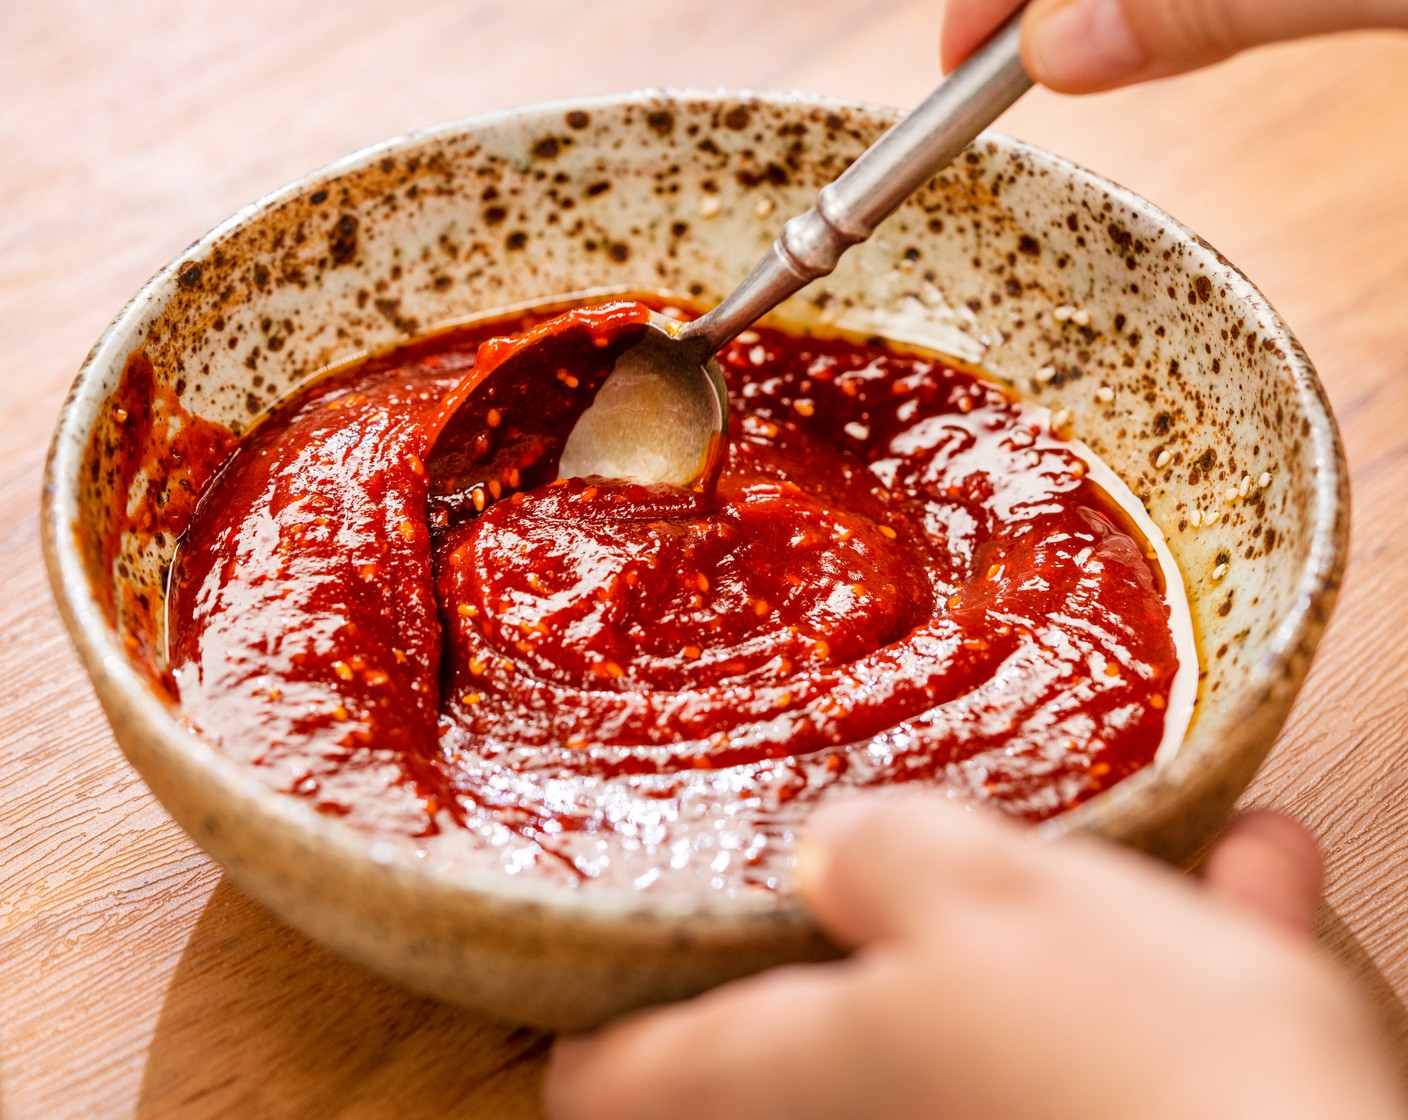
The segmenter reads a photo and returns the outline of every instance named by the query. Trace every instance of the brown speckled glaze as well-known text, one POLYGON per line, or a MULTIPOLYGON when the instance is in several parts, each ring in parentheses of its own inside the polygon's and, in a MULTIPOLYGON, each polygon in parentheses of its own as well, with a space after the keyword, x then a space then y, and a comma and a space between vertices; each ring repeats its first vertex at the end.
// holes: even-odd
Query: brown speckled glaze
MULTIPOLYGON (((884 110, 781 96, 644 94, 539 107, 463 122, 391 142, 316 173, 239 213, 162 271, 115 320, 85 363, 63 412, 49 462, 43 515, 47 560, 62 611, 123 749, 170 812, 247 890, 307 933, 412 986, 508 1020, 580 1028, 632 1006, 677 997, 782 960, 831 954, 793 897, 681 900, 620 891, 571 892, 418 858, 409 843, 371 839, 269 789, 190 732, 130 651, 160 646, 159 611, 105 613, 94 587, 159 604, 173 540, 129 531, 111 571, 78 542, 102 534, 113 472, 102 448, 118 438, 108 401, 130 352, 142 348, 184 409, 236 431, 319 368, 420 331, 509 306, 586 290, 663 290, 714 300, 746 272, 777 230, 893 118, 884 110)), ((1256 289, 1214 250, 1146 202, 1054 156, 997 136, 985 137, 823 280, 783 308, 784 319, 882 333, 973 360, 1044 405, 1070 411, 1069 431, 1095 449, 1145 502, 1182 565, 1204 657, 1199 711, 1181 752, 1043 828, 1094 831, 1180 861, 1209 839, 1269 748, 1298 688, 1335 596, 1345 552, 1348 512, 1342 451, 1317 379, 1296 341, 1256 289)))

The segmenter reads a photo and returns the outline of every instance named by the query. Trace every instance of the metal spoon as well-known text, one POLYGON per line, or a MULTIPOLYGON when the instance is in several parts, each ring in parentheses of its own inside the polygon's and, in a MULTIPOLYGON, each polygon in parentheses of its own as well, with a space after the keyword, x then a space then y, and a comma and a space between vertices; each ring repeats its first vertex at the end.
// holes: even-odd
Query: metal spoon
POLYGON ((655 313, 644 338, 620 357, 613 372, 568 436, 559 465, 559 477, 605 476, 685 486, 711 482, 720 465, 728 409, 723 378, 713 356, 763 315, 813 280, 831 273, 848 247, 863 241, 909 196, 943 168, 1033 84, 1020 63, 1020 10, 909 114, 858 157, 842 175, 821 190, 812 209, 787 221, 772 247, 740 285, 717 306, 696 320, 682 324, 655 313))

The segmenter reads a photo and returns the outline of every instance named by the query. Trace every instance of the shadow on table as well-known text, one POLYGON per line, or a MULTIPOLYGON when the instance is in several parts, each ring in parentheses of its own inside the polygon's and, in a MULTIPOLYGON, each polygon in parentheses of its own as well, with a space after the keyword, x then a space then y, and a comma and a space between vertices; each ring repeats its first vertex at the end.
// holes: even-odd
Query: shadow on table
POLYGON ((510 1120, 538 1118, 539 1075, 548 1040, 541 1034, 482 1021, 411 993, 334 954, 287 927, 222 877, 203 911, 171 981, 151 1043, 136 1113, 140 1120, 217 1117, 320 1118, 493 1116, 510 1120))

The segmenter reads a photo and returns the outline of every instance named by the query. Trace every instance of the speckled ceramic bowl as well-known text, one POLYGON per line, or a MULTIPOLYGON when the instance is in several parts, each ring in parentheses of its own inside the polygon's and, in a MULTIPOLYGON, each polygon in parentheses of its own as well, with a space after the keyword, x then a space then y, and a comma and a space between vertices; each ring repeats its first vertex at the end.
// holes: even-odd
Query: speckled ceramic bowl
MULTIPOLYGON (((155 366, 157 420, 172 401, 240 432, 269 403, 330 362, 487 310, 584 290, 665 289, 716 299, 746 272, 776 231, 892 119, 885 110, 780 96, 644 94, 531 108, 458 123, 387 143, 308 176, 238 214, 173 261, 121 312, 90 355, 62 412, 48 468, 42 518, 47 559, 61 610, 123 749, 171 814, 246 890, 312 936, 414 987, 508 1020, 577 1028, 646 1002, 678 997, 776 962, 831 953, 793 898, 666 898, 626 891, 574 891, 419 859, 409 842, 375 841, 266 786, 193 733, 146 672, 144 651, 159 650, 163 576, 175 543, 168 534, 128 532, 110 564, 95 544, 111 526, 114 455, 125 431, 108 400, 130 353, 142 348, 155 366)), ((1181 752, 1045 826, 1052 834, 1085 829, 1182 861, 1211 836, 1271 745, 1306 669, 1338 586, 1348 530, 1345 471, 1336 431, 1314 372, 1294 338, 1257 290, 1211 247, 1145 201, 1041 150, 990 135, 910 202, 836 272, 785 308, 786 318, 889 334, 975 361, 1041 403, 1070 410, 1072 432, 1097 450, 1146 504, 1181 564, 1204 654, 1199 709, 1181 752)))

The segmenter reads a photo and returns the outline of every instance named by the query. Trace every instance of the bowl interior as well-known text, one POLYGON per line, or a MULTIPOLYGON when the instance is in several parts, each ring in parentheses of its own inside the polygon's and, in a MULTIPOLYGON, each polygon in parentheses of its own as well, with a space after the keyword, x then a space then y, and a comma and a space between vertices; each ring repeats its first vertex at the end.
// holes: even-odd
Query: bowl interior
MULTIPOLYGON (((161 471, 186 415, 218 423, 235 434, 309 375, 355 354, 489 311, 582 291, 664 290, 707 302, 728 291, 768 246, 782 218, 798 211, 894 118, 884 110, 783 97, 651 94, 534 108, 444 127, 376 148, 316 173, 239 213, 162 272, 115 321, 81 372, 55 440, 46 510, 50 558, 66 615, 91 669, 119 693, 142 695, 139 718, 175 751, 198 747, 150 679, 161 671, 163 586, 184 507, 205 476, 161 471), (151 364, 144 426, 113 402, 129 358, 139 351, 151 364), (147 486, 160 488, 174 517, 162 526, 133 524, 127 512, 147 486)), ((1308 361, 1263 297, 1216 252, 1147 203, 1053 156, 990 135, 918 194, 830 276, 788 303, 781 319, 882 334, 975 362, 1037 403, 1069 411, 1071 428, 1123 478, 1164 531, 1183 571, 1203 655, 1198 714, 1179 755, 1051 824, 1054 831, 1090 827, 1178 858, 1204 839, 1269 746, 1305 669, 1338 581, 1346 531, 1343 464, 1333 424, 1308 361)), ((338 826, 288 810, 313 832, 338 826)))

